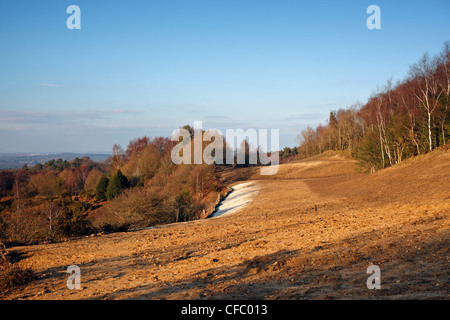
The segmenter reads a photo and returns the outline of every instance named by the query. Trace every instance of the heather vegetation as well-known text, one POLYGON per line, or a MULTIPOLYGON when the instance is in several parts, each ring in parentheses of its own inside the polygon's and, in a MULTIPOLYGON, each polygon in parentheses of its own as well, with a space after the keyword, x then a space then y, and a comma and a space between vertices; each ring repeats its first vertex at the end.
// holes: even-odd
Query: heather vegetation
POLYGON ((159 224, 203 218, 215 204, 223 188, 216 176, 214 165, 174 165, 171 160, 171 151, 175 143, 168 138, 160 137, 153 138, 143 137, 132 140, 125 151, 118 145, 114 145, 112 156, 103 163, 92 162, 87 156, 81 159, 77 158, 72 161, 54 160, 28 168, 0 171, 0 241, 9 244, 21 244, 63 240, 71 237, 84 236, 99 232, 105 232, 147 227, 159 224))

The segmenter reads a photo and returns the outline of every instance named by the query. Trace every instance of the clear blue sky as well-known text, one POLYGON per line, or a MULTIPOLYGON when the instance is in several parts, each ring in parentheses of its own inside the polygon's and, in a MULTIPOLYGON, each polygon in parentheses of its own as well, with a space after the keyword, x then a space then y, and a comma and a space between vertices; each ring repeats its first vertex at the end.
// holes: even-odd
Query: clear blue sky
POLYGON ((315 126, 326 121, 330 110, 345 107, 359 101, 364 103, 376 87, 392 77, 396 81, 406 76, 409 66, 414 63, 426 52, 432 55, 440 51, 444 42, 450 39, 450 0, 407 1, 355 0, 351 1, 221 0, 158 1, 46 0, 35 1, 1 0, 0 5, 0 152, 109 152, 114 143, 119 143, 125 148, 129 140, 141 136, 169 136, 173 130, 187 123, 202 119, 204 128, 280 128, 280 146, 295 146, 295 136, 308 124, 315 126), (70 30, 66 28, 67 8, 71 3, 81 7, 81 30, 70 30), (381 30, 370 30, 366 28, 367 8, 371 3, 381 7, 381 30))

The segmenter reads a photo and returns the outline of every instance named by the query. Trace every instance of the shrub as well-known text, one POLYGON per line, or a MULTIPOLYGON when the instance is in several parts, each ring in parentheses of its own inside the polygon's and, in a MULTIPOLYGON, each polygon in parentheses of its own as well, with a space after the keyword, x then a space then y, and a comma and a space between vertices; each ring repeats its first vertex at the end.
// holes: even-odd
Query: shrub
POLYGON ((171 216, 165 212, 163 214, 164 205, 157 193, 142 188, 124 191, 124 193, 118 196, 107 205, 107 223, 116 227, 140 228, 160 224, 174 222, 173 216, 171 216))
POLYGON ((112 177, 108 185, 106 193, 106 197, 109 201, 113 199, 117 196, 122 193, 123 190, 129 187, 129 183, 128 179, 124 176, 120 170, 119 171, 118 169, 112 177))
POLYGON ((24 269, 17 265, 11 264, 10 258, 4 244, 0 242, 0 290, 3 291, 22 285, 26 284, 30 282, 35 279, 35 275, 30 268, 24 269))
POLYGON ((16 265, 4 267, 0 270, 0 288, 2 291, 5 290, 29 283, 35 279, 35 275, 30 268, 24 269, 16 265))
POLYGON ((11 171, 3 170, 1 171, 0 172, 0 195, 5 195, 12 190, 14 183, 14 175, 11 171))
POLYGON ((97 198, 99 201, 103 201, 106 200, 106 194, 109 183, 109 179, 105 176, 107 175, 103 175, 100 179, 96 187, 97 198))
MULTIPOLYGON (((104 175, 103 175, 101 171, 95 168, 94 169, 90 171, 89 175, 87 177, 84 185, 84 189, 86 193, 92 196, 96 195, 96 189, 99 184, 100 181, 104 175)), ((106 189, 105 187, 105 191, 106 193, 106 189)))
POLYGON ((41 218, 37 212, 32 209, 28 208, 22 208, 15 211, 11 212, 4 216, 4 222, 6 225, 6 238, 8 242, 21 244, 32 243, 38 239, 41 226, 41 218))
POLYGON ((89 235, 93 230, 92 224, 88 217, 87 211, 92 208, 92 205, 80 202, 66 202, 63 206, 65 207, 65 211, 59 216, 57 225, 60 233, 64 236, 68 237, 89 235))
POLYGON ((39 173, 31 176, 29 183, 37 192, 39 194, 47 198, 51 198, 57 195, 60 190, 58 183, 56 174, 52 172, 46 173, 39 173))

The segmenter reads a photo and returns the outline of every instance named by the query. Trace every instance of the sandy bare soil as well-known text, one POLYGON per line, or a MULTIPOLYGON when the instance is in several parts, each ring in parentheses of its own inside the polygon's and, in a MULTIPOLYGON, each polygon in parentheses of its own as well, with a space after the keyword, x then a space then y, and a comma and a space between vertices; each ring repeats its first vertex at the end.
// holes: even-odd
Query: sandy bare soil
POLYGON ((27 286, 1 293, 2 299, 381 299, 449 299, 450 171, 450 152, 438 150, 369 176, 359 173, 355 161, 343 158, 325 158, 283 165, 276 177, 260 179, 249 170, 234 174, 227 170, 223 174, 229 183, 252 178, 261 188, 251 203, 238 212, 218 218, 176 224, 160 228, 90 237, 61 243, 13 248, 20 260, 18 264, 31 267, 38 275, 38 279, 27 286), (78 265, 81 269, 81 290, 68 290, 66 284, 69 275, 65 272, 69 265, 78 265), (379 266, 381 271, 381 290, 368 290, 366 283, 369 276, 366 272, 371 263, 379 266))
POLYGON ((214 218, 235 213, 241 210, 250 204, 257 195, 259 194, 260 186, 261 185, 257 183, 252 181, 248 182, 239 183, 231 187, 230 186, 231 191, 218 205, 213 213, 209 218, 214 218))

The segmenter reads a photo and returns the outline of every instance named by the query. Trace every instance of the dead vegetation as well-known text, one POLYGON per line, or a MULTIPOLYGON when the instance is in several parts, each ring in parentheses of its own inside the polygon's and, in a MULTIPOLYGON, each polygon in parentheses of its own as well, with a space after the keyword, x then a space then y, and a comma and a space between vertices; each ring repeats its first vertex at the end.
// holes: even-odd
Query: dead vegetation
POLYGON ((26 284, 34 280, 34 276, 32 270, 29 268, 24 269, 18 265, 15 265, 12 260, 11 253, 4 244, 0 242, 0 290, 7 292, 12 289, 19 286, 26 284))

